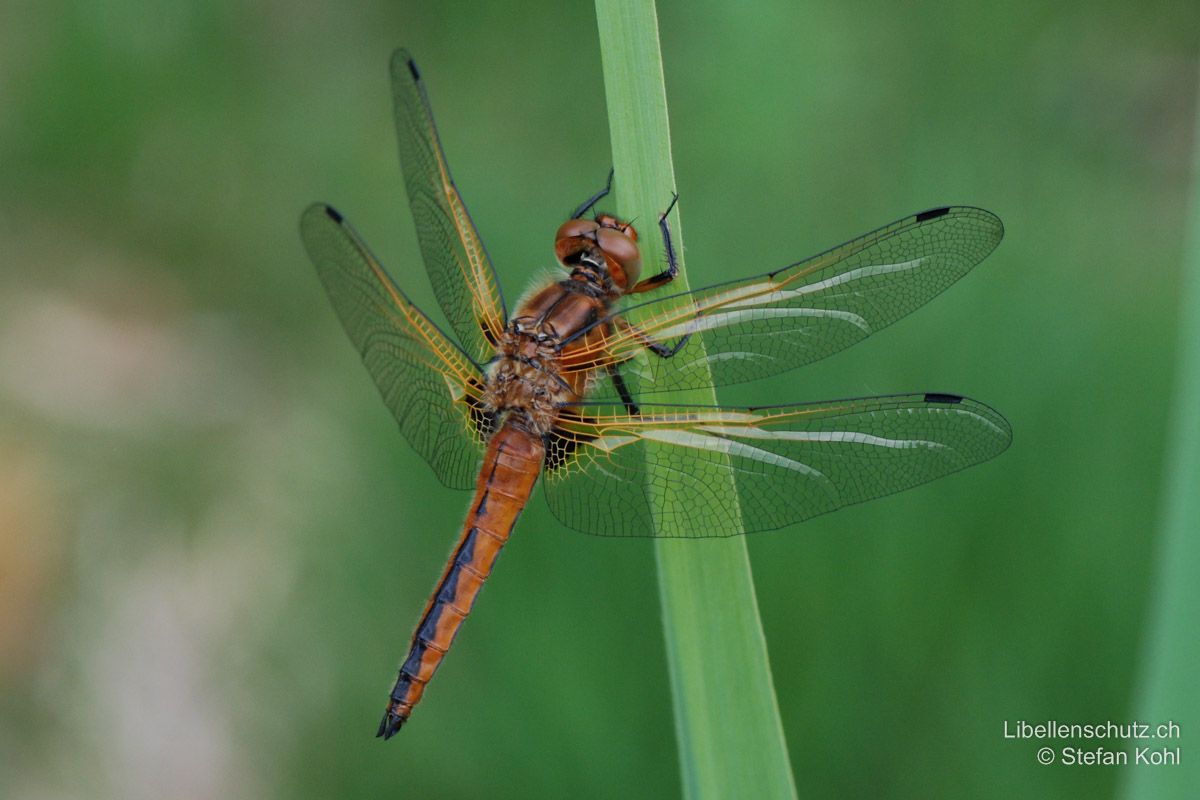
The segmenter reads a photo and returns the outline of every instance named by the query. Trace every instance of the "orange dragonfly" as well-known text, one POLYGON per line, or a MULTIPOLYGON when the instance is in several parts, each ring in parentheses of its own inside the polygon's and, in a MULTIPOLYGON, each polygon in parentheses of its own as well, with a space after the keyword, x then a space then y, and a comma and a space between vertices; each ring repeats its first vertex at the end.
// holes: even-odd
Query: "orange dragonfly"
POLYGON ((783 527, 841 507, 908 489, 1001 454, 1012 440, 1009 423, 991 407, 955 394, 925 393, 738 408, 642 402, 673 391, 748 381, 808 364, 848 347, 911 312, 958 280, 996 248, 1004 232, 999 218, 976 207, 944 207, 909 216, 809 259, 764 274, 643 301, 635 297, 668 285, 678 272, 665 212, 658 221, 666 252, 666 269, 643 279, 635 227, 609 214, 591 214, 610 187, 589 198, 556 233, 555 254, 565 274, 530 294, 509 314, 491 263, 447 167, 419 71, 407 52, 400 49, 391 60, 396 125, 406 187, 428 276, 455 338, 446 334, 405 296, 342 215, 327 205, 312 205, 301 217, 302 238, 339 318, 405 436, 445 485, 475 491, 457 544, 420 618, 377 734, 390 739, 408 719, 469 611, 540 476, 552 514, 568 527, 605 536, 655 536, 663 527, 686 537, 728 536, 783 527), (741 508, 730 508, 711 490, 733 476, 741 508), (668 491, 678 502, 657 502, 668 491))

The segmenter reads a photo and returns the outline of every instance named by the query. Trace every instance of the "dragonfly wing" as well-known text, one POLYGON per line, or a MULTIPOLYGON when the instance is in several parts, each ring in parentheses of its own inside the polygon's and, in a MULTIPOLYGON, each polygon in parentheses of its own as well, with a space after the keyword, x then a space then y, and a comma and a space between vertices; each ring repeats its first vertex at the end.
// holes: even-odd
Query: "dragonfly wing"
POLYGON ((443 483, 454 488, 472 488, 489 423, 479 402, 484 380, 478 366, 443 333, 402 293, 349 224, 332 208, 319 204, 309 207, 301 217, 301 234, 306 248, 338 316, 405 437, 429 464, 443 483))
POLYGON ((543 486, 552 512, 565 525, 588 533, 617 536, 657 536, 664 530, 688 538, 720 537, 783 527, 842 507, 907 489, 987 460, 1001 453, 1012 441, 1008 421, 987 405, 955 395, 920 394, 876 397, 767 408, 733 409, 699 406, 643 405, 639 416, 621 413, 620 406, 593 406, 567 411, 549 438, 543 486), (732 480, 741 508, 729 504, 728 481, 732 480))
POLYGON ((478 362, 484 363, 494 355, 494 346, 505 324, 506 310, 493 267, 450 174, 440 143, 426 92, 415 64, 406 50, 397 50, 393 55, 391 65, 395 120, 401 162, 411 209, 425 265, 439 303, 465 351, 478 362))
POLYGON ((913 215, 821 254, 772 273, 721 284, 632 306, 597 324, 616 323, 614 333, 588 353, 581 353, 576 369, 590 369, 612 361, 623 362, 622 371, 635 393, 648 394, 754 380, 819 360, 855 343, 906 315, 941 292, 985 258, 999 243, 1004 232, 1000 220, 990 212, 970 207, 948 207, 913 215), (647 338, 672 346, 690 333, 691 337, 671 358, 661 358, 646 350, 647 338))

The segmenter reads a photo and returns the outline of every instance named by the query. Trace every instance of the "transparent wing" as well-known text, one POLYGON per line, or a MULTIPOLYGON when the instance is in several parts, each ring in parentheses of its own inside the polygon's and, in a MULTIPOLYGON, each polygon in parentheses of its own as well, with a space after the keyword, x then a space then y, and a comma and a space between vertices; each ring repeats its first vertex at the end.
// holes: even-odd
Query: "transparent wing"
POLYGON ((876 397, 767 408, 732 409, 698 406, 643 405, 641 415, 621 414, 619 406, 592 406, 566 411, 550 438, 543 486, 552 512, 565 525, 588 533, 616 536, 720 537, 783 527, 845 506, 907 489, 987 460, 1001 453, 1012 441, 1008 421, 987 405, 955 395, 920 394, 876 397), (725 488, 732 476, 741 508, 731 507, 725 488))
POLYGON ((431 466, 441 481, 452 488, 472 488, 490 422, 484 417, 479 400, 484 380, 479 368, 400 291, 354 231, 333 208, 319 204, 309 207, 300 218, 303 242, 341 322, 407 440, 431 466))
POLYGON ((480 364, 494 356, 494 345, 505 324, 506 310, 494 270, 450 174, 438 137, 428 99, 417 68, 407 51, 399 50, 393 54, 391 64, 395 119, 402 169, 422 255, 439 304, 466 352, 480 364))
POLYGON ((632 306, 596 324, 612 326, 612 334, 573 361, 574 369, 591 369, 616 361, 636 395, 750 381, 819 360, 857 342, 911 312, 948 287, 993 251, 1003 237, 1003 226, 995 215, 973 207, 948 207, 913 215, 821 254, 772 273, 721 284, 632 306), (674 356, 664 359, 647 350, 648 340, 671 346, 692 334, 674 356))

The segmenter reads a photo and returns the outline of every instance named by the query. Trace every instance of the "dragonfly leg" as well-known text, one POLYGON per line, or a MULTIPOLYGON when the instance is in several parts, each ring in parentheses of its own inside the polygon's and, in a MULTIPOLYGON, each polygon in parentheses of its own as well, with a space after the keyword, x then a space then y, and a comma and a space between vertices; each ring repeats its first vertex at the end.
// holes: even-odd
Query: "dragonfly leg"
POLYGON ((572 219, 579 219, 589 211, 593 209, 596 204, 611 192, 614 173, 614 169, 610 168, 605 187, 594 194, 574 211, 571 216, 572 219))
POLYGON ((672 345, 669 345, 654 339, 645 333, 640 328, 619 317, 614 320, 615 326, 625 333, 631 336, 641 345, 661 358, 670 358, 677 354, 690 339, 692 333, 687 333, 672 345))
POLYGON ((660 215, 658 224, 663 239, 668 268, 664 271, 640 281, 629 293, 637 293, 649 291, 662 287, 671 282, 678 273, 678 264, 677 257, 673 244, 667 218, 679 200, 679 193, 675 193, 667 209, 660 215))
POLYGON ((608 364, 607 371, 627 411, 631 415, 638 415, 640 412, 636 405, 620 371, 619 366, 615 364, 608 364))

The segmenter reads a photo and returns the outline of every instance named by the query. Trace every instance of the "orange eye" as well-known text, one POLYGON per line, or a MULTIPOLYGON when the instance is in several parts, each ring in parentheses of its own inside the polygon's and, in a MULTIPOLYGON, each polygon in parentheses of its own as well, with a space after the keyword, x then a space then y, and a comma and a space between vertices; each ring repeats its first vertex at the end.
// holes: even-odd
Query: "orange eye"
POLYGON ((556 242, 564 238, 571 238, 580 236, 584 236, 598 229, 600 226, 596 221, 583 219, 571 219, 561 225, 556 234, 555 239, 556 242))
POLYGON ((635 243, 638 239, 638 233, 631 223, 626 223, 611 214, 601 214, 596 217, 596 222, 599 227, 617 230, 623 233, 635 243))
POLYGON ((597 240, 601 249, 607 257, 611 274, 616 282, 626 289, 635 284, 640 276, 641 263, 639 250, 633 238, 620 230, 603 226, 597 232, 597 240), (618 267, 622 275, 618 276, 614 264, 618 267))
POLYGON ((572 219, 560 226, 555 237, 555 252, 558 259, 561 263, 583 250, 593 238, 599 226, 594 220, 572 219))

